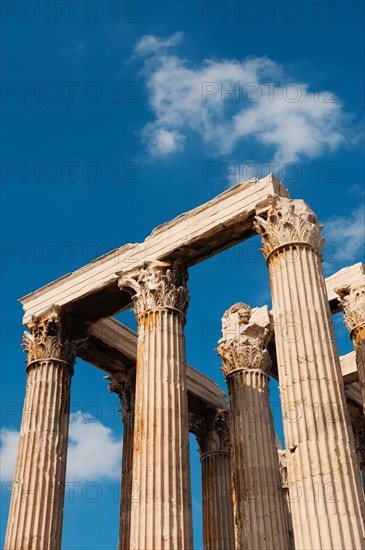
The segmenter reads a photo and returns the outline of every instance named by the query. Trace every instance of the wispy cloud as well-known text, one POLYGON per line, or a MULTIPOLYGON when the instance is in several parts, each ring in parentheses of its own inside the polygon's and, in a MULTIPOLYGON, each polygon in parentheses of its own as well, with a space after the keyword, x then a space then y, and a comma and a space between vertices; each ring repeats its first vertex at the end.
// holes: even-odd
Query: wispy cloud
MULTIPOLYGON (((69 443, 67 463, 67 481, 97 480, 102 478, 116 480, 120 479, 122 450, 122 440, 115 437, 111 429, 89 415, 85 415, 80 411, 71 414, 69 436, 69 443)), ((1 446, 0 451, 0 471, 1 481, 12 481, 13 477, 19 433, 17 430, 3 428, 0 433, 1 446)))
POLYGON ((361 199, 365 196, 365 189, 363 184, 355 183, 351 185, 350 185, 347 190, 347 193, 354 196, 354 195, 361 199))
POLYGON ((337 269, 339 263, 349 263, 363 259, 365 250, 365 210, 364 206, 359 206, 346 215, 342 216, 334 216, 323 222, 324 227, 323 234, 326 240, 326 244, 324 252, 324 259, 327 268, 330 264, 335 264, 337 269))
POLYGON ((189 132, 199 135, 207 152, 217 155, 237 154, 240 147, 244 148, 245 140, 256 140, 258 144, 267 148, 267 158, 281 163, 298 161, 301 157, 316 158, 328 150, 335 150, 348 141, 347 131, 349 117, 345 115, 340 100, 335 94, 310 92, 310 84, 303 82, 293 82, 282 66, 267 57, 252 57, 241 60, 231 59, 206 59, 197 65, 177 55, 173 50, 182 40, 182 33, 177 33, 165 39, 150 35, 145 36, 135 45, 134 54, 144 59, 143 75, 145 79, 149 102, 155 117, 154 121, 147 124, 141 134, 152 157, 162 157, 183 149, 189 132))
POLYGON ((152 35, 144 35, 137 43, 134 49, 135 54, 140 55, 146 56, 155 54, 156 52, 160 52, 165 51, 169 49, 178 45, 182 41, 183 37, 183 32, 177 32, 167 38, 163 38, 152 35))

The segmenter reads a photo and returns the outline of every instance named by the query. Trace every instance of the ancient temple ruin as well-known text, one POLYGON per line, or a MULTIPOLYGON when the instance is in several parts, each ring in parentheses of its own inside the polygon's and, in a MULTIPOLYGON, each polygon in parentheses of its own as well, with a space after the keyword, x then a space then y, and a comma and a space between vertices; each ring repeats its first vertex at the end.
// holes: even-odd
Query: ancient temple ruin
POLYGON ((77 356, 106 371, 110 390, 120 397, 124 422, 119 550, 184 550, 193 549, 189 454, 189 431, 197 437, 201 454, 203 539, 205 550, 364 549, 364 495, 361 480, 365 480, 365 317, 364 312, 365 284, 363 263, 347 267, 325 280, 322 267, 323 237, 315 213, 301 200, 292 199, 278 179, 272 176, 239 184, 205 204, 155 229, 142 244, 127 244, 23 298, 25 334, 24 345, 27 356, 27 384, 24 411, 36 407, 37 414, 23 415, 5 546, 5 550, 58 550, 61 546, 71 380, 77 356), (261 235, 272 291, 272 310, 252 304, 237 303, 222 313, 222 338, 216 343, 228 389, 228 396, 208 377, 186 363, 184 333, 189 296, 187 284, 189 267, 257 234, 261 235), (279 380, 286 449, 279 449, 269 403, 269 376, 279 380), (330 317, 343 309, 346 324, 354 344, 354 352, 339 358, 330 317), (111 316, 134 305, 138 335, 111 316))

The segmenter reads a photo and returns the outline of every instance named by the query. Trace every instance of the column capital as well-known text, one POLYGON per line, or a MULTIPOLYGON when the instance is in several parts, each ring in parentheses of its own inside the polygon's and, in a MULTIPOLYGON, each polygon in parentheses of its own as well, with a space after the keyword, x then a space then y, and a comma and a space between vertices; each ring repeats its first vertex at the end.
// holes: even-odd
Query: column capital
POLYGON ((190 412, 188 414, 189 432, 193 433, 196 437, 199 445, 199 452, 201 452, 201 447, 205 445, 205 441, 207 430, 207 420, 206 416, 190 412))
POLYGON ((122 406, 122 410, 123 420, 129 414, 134 412, 135 406, 135 371, 129 369, 122 373, 105 377, 105 379, 109 380, 108 390, 111 394, 112 392, 117 394, 120 400, 122 406))
POLYGON ((50 360, 54 360, 68 365, 72 374, 75 361, 77 348, 80 343, 85 340, 86 336, 75 337, 67 327, 67 323, 62 320, 59 309, 55 308, 47 316, 40 318, 33 318, 30 327, 31 332, 25 331, 23 337, 22 345, 27 356, 27 370, 31 367, 35 366, 38 362, 50 360))
POLYGON ((188 277, 186 268, 178 261, 169 262, 155 261, 145 262, 143 267, 135 278, 128 279, 121 277, 118 284, 120 288, 128 287, 135 291, 133 298, 135 312, 138 323, 149 311, 167 309, 174 310, 179 313, 185 318, 187 308, 189 299, 188 292, 186 285, 188 277))
POLYGON ((355 329, 365 326, 365 282, 364 284, 350 285, 344 287, 336 288, 335 291, 339 296, 339 300, 344 312, 344 322, 350 332, 351 338, 355 329))
POLYGON ((241 303, 237 303, 226 311, 222 319, 222 337, 219 341, 219 345, 216 350, 222 361, 222 369, 226 377, 236 371, 253 370, 258 370, 266 375, 271 365, 271 361, 267 346, 272 336, 272 332, 270 328, 270 318, 266 307, 266 317, 255 320, 255 310, 252 310, 248 305, 241 303))
POLYGON ((212 415, 206 416, 189 413, 189 430, 196 435, 199 446, 199 450, 202 460, 208 454, 220 452, 227 452, 230 450, 229 437, 229 433, 228 410, 221 410, 212 415))
POLYGON ((268 261, 273 253, 280 249, 290 246, 299 245, 311 247, 317 254, 321 254, 324 243, 324 239, 321 235, 322 227, 318 222, 315 214, 303 200, 292 200, 285 198, 273 197, 267 214, 267 218, 265 219, 258 215, 255 216, 254 228, 262 237, 263 246, 261 250, 268 261))

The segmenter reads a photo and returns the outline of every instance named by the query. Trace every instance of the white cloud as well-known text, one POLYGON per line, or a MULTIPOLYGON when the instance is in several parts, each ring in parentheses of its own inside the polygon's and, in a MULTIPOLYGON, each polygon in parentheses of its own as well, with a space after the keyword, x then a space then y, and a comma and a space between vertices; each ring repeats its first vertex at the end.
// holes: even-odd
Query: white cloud
POLYGON ((91 416, 83 414, 80 410, 71 415, 69 437, 69 443, 67 465, 67 480, 71 481, 90 480, 95 480, 101 478, 119 479, 121 470, 122 445, 122 441, 114 436, 112 430, 91 416))
POLYGON ((177 32, 165 39, 160 38, 153 35, 146 35, 141 38, 136 45, 134 49, 135 54, 144 56, 145 55, 151 55, 154 53, 163 51, 168 49, 174 47, 180 43, 183 37, 183 33, 177 32))
POLYGON ((11 482, 13 479, 17 449, 19 436, 19 431, 12 429, 2 428, 0 432, 0 441, 1 445, 0 450, 0 478, 2 482, 11 482))
POLYGON ((266 57, 252 57, 241 60, 224 60, 206 59, 196 66, 170 51, 182 40, 182 33, 177 33, 165 39, 150 35, 144 36, 135 46, 135 53, 146 58, 142 73, 146 81, 149 102, 156 119, 144 127, 142 134, 152 156, 166 156, 183 148, 184 138, 190 130, 200 136, 208 152, 217 155, 237 154, 239 147, 244 150, 245 142, 256 140, 259 146, 268 148, 267 156, 281 163, 298 161, 302 156, 309 158, 317 157, 327 150, 333 151, 348 141, 346 136, 349 118, 343 112, 342 105, 336 96, 327 92, 313 94, 309 89, 309 84, 301 82, 294 83, 280 65, 266 57))
POLYGON ((332 217, 323 223, 324 227, 323 234, 326 240, 326 245, 328 253, 326 258, 326 247, 324 253, 324 259, 327 264, 332 263, 351 262, 359 260, 363 257, 365 245, 365 208, 361 206, 351 211, 349 215, 332 217))
MULTIPOLYGON (((85 415, 80 411, 71 414, 69 434, 69 442, 67 464, 67 481, 74 481, 95 480, 105 478, 119 480, 121 471, 122 440, 115 437, 111 429, 89 415, 85 415)), ((0 471, 1 481, 12 481, 13 478, 19 433, 17 430, 3 428, 0 433, 1 446, 0 451, 0 471)))
POLYGON ((184 136, 175 130, 168 130, 156 127, 147 125, 143 131, 143 135, 152 156, 163 156, 182 148, 184 136))

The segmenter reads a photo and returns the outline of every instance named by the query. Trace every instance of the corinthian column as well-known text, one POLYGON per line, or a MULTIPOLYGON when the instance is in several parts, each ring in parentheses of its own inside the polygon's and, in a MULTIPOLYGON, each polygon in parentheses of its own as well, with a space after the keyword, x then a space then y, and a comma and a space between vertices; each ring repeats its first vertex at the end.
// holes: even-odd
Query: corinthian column
POLYGON ((25 331, 23 343, 27 356, 27 382, 12 494, 5 545, 5 550, 59 550, 61 543, 69 419, 70 397, 70 385, 75 359, 75 342, 68 339, 57 313, 53 312, 45 319, 35 321, 30 333, 25 331))
POLYGON ((339 359, 336 347, 322 268, 321 253, 324 241, 320 234, 321 228, 312 210, 301 200, 273 199, 266 219, 256 216, 256 229, 262 236, 264 253, 270 273, 279 379, 283 413, 289 487, 295 544, 297 548, 316 549, 362 549, 364 534, 362 515, 364 505, 354 447, 353 436, 347 411, 339 359))
POLYGON ((350 333, 350 336, 354 344, 355 349, 358 373, 363 405, 363 410, 365 415, 365 284, 334 289, 339 296, 344 312, 344 321, 350 333))
POLYGON ((111 381, 108 387, 110 392, 114 392, 119 396, 122 407, 122 416, 124 428, 123 435, 123 446, 122 465, 121 488, 120 515, 118 546, 118 550, 129 550, 130 546, 130 528, 131 514, 132 492, 133 481, 132 480, 133 454, 134 418, 135 398, 135 371, 130 369, 123 374, 107 377, 111 381))
POLYGON ((196 435, 198 441, 202 471, 202 501, 203 523, 203 538, 204 550, 234 550, 234 529, 231 472, 228 420, 228 411, 219 411, 211 417, 197 417, 191 414, 190 431, 196 435))
POLYGON ((186 285, 187 273, 178 263, 148 262, 135 279, 121 280, 120 286, 134 288, 135 294, 133 298, 138 327, 135 421, 134 426, 133 472, 133 485, 138 487, 138 493, 132 503, 130 548, 138 550, 184 550, 192 548, 192 526, 187 403, 184 328, 188 297, 186 285))
POLYGON ((249 306, 241 303, 232 306, 223 316, 223 336, 216 351, 221 356, 230 398, 230 427, 236 530, 236 549, 262 550, 276 548, 289 549, 289 538, 287 518, 281 486, 274 428, 269 402, 269 387, 268 370, 271 363, 266 347, 271 337, 269 316, 266 308, 266 321, 258 325, 252 317, 252 311, 249 306))

